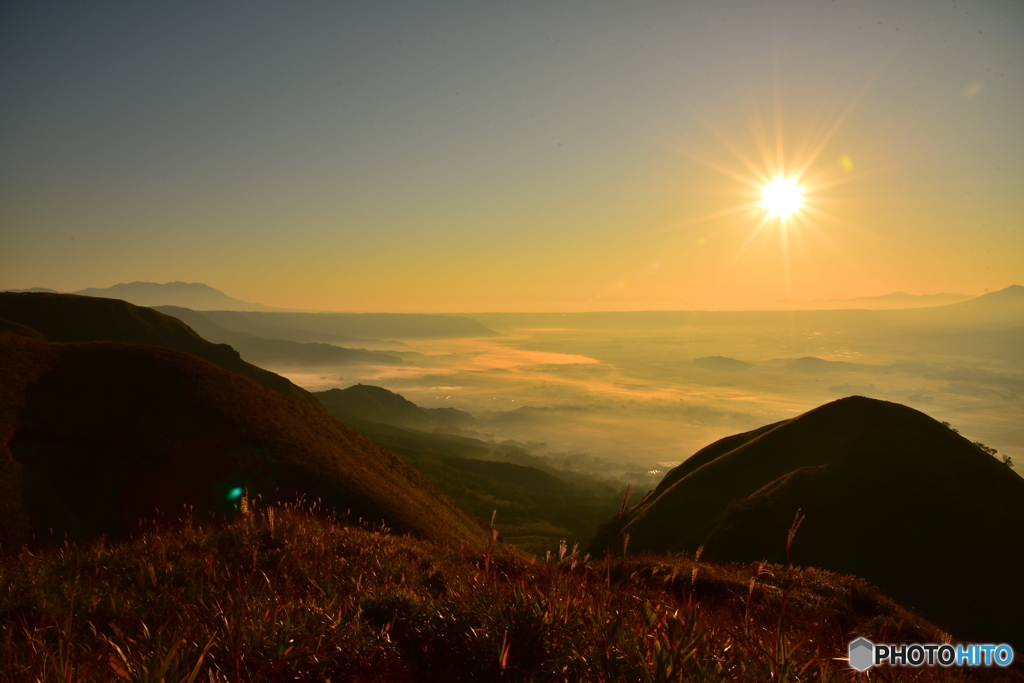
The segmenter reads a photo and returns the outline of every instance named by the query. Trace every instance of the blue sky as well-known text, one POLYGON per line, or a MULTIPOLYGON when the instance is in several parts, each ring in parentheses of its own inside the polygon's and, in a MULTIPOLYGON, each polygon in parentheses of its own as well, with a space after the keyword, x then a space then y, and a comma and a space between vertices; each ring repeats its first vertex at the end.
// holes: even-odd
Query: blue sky
POLYGON ((638 3, 28 3, 3 5, 0 36, 0 288, 43 286, 69 290, 135 280, 204 282, 243 299, 298 308, 414 311, 652 309, 760 306, 773 300, 870 296, 894 291, 982 293, 1024 280, 1024 5, 1018 2, 804 2, 638 3), (806 210, 786 225, 764 222, 756 185, 778 173, 792 175, 802 167, 809 187, 806 210))

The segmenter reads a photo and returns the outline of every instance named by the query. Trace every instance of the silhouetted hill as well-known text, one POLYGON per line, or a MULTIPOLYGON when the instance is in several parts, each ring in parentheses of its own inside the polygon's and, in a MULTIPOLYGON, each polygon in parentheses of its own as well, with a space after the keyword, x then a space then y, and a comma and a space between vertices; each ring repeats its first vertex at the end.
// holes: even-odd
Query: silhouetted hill
POLYGON ((649 552, 695 551, 701 544, 710 559, 745 561, 785 561, 786 535, 798 509, 806 516, 792 547, 792 562, 863 576, 897 599, 961 637, 1024 645, 1024 591, 1018 574, 1024 565, 1024 479, 933 418, 903 405, 851 396, 822 406, 803 415, 713 443, 667 474, 664 481, 621 519, 607 524, 594 541, 595 552, 621 546, 621 534, 630 533, 630 551, 649 552))
POLYGON ((421 430, 430 430, 471 426, 475 421, 472 415, 453 408, 438 408, 432 409, 420 407, 400 395, 383 388, 369 385, 358 384, 344 389, 333 389, 312 394, 324 405, 330 414, 345 422, 362 421, 381 423, 421 430))
POLYGON ((697 366, 716 371, 734 371, 747 369, 751 367, 750 363, 732 358, 720 356, 712 356, 710 357, 697 358, 692 362, 697 366))
POLYGON ((90 288, 74 292, 79 295, 124 300, 139 306, 151 307, 161 305, 179 306, 199 310, 271 311, 276 309, 257 303, 246 302, 229 296, 225 293, 201 283, 188 283, 177 281, 166 283, 136 282, 118 284, 108 288, 90 288))
POLYGON ((310 342, 299 342, 277 339, 266 339, 244 332, 229 330, 213 322, 202 313, 186 308, 171 306, 159 306, 156 310, 181 320, 204 338, 215 343, 228 344, 234 348, 248 361, 261 365, 293 366, 362 364, 371 365, 397 365, 403 362, 399 357, 380 352, 339 347, 329 344, 310 342))
POLYGON ((47 288, 37 287, 25 289, 14 289, 2 290, 6 292, 17 293, 58 293, 57 290, 47 288))
POLYGON ((457 338, 495 336, 495 332, 473 319, 455 315, 370 313, 320 313, 204 311, 206 317, 222 327, 270 339, 282 339, 301 342, 332 341, 344 342, 356 339, 457 338))
POLYGON ((1024 286, 1012 285, 999 291, 991 292, 967 301, 926 309, 907 312, 906 322, 914 324, 927 324, 942 323, 955 326, 978 325, 1011 327, 1024 324, 1024 286))
POLYGON ((40 333, 36 330, 28 326, 2 318, 0 318, 0 331, 27 337, 33 338, 44 341, 46 340, 45 336, 40 333))
POLYGON ((161 511, 177 517, 185 504, 193 507, 197 518, 231 511, 242 489, 265 500, 320 499, 325 507, 418 536, 450 545, 482 545, 488 539, 477 522, 459 510, 428 478, 325 413, 194 356, 157 348, 114 343, 56 344, 0 333, 0 455, 0 517, 3 548, 29 539, 62 538, 124 537, 161 511))
POLYGON ((308 392, 283 377, 243 361, 237 351, 224 344, 214 344, 202 338, 181 321, 148 308, 139 307, 123 301, 66 294, 33 293, 29 294, 0 293, 0 316, 34 329, 51 342, 87 342, 110 341, 159 347, 191 354, 249 378, 263 385, 316 407, 321 407, 318 401, 308 392))
POLYGON ((975 298, 970 301, 967 308, 980 308, 992 306, 1024 306, 1024 286, 1018 285, 1011 285, 1003 289, 991 292, 975 298))

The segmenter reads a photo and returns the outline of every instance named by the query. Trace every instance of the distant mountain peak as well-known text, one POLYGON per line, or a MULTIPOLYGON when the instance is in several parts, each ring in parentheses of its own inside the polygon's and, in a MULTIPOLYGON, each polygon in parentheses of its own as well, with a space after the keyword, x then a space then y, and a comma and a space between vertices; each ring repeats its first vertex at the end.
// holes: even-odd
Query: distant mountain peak
POLYGON ((990 300, 994 299, 1019 300, 1024 298, 1024 286, 1020 285, 1011 285, 1003 289, 987 293, 978 298, 979 300, 983 299, 990 300))
POLYGON ((189 283, 178 281, 162 283, 136 281, 129 283, 119 283, 107 288, 88 288, 73 293, 84 296, 121 299, 140 306, 150 307, 163 305, 176 306, 198 310, 263 311, 280 310, 257 303, 243 301, 230 296, 206 284, 197 282, 189 283))
POLYGON ((976 298, 972 295, 956 293, 943 293, 919 295, 910 294, 903 291, 896 291, 885 295, 840 299, 817 299, 806 301, 787 299, 776 302, 785 309, 812 310, 925 308, 964 302, 976 298))
POLYGON ((956 306, 969 309, 993 309, 1020 310, 1024 303, 1024 286, 1018 285, 1011 285, 1002 289, 990 292, 967 301, 949 305, 945 308, 952 308, 956 306))
POLYGON ((729 357, 719 356, 711 356, 694 359, 693 363, 698 366, 713 370, 722 370, 727 371, 742 370, 751 367, 750 363, 729 357))
POLYGON ((220 294, 224 293, 203 283, 194 282, 190 283, 180 281, 176 281, 165 283, 160 283, 140 281, 134 281, 130 283, 121 283, 113 285, 109 289, 113 290, 126 289, 141 289, 145 288, 157 291, 183 290, 190 291, 199 291, 210 292, 220 294))

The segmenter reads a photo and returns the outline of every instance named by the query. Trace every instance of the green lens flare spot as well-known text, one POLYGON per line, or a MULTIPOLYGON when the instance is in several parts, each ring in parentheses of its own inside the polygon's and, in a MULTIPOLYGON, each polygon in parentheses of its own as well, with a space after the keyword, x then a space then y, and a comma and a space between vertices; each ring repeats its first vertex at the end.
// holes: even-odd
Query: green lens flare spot
POLYGON ((243 495, 244 491, 242 487, 233 487, 228 493, 225 500, 232 501, 237 500, 243 495))

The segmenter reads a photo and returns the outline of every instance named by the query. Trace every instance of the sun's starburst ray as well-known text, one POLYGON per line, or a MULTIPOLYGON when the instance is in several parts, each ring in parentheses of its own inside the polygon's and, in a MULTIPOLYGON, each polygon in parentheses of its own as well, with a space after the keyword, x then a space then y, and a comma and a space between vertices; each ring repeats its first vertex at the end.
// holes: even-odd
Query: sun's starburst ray
POLYGON ((750 187, 755 190, 760 190, 764 184, 757 179, 752 179, 734 170, 723 164, 707 159, 701 158, 691 154, 686 155, 692 160, 703 165, 708 168, 750 187))
POLYGON ((787 298, 793 298, 792 274, 790 264, 789 230, 783 229, 781 232, 781 247, 783 267, 783 273, 784 285, 787 298))
POLYGON ((808 192, 817 192, 846 184, 873 176, 883 172, 898 170, 909 165, 907 162, 895 162, 892 163, 852 172, 833 178, 813 181, 803 184, 808 192))
MULTIPOLYGON (((838 131, 843 121, 839 120, 833 125, 818 142, 809 154, 807 154, 803 162, 796 170, 796 175, 801 175, 807 172, 810 167, 820 156, 828 144, 838 131)), ((849 108, 842 116, 845 118, 849 111, 849 108)))
POLYGON ((764 165, 760 165, 746 154, 742 152, 737 144, 728 136, 722 133, 715 124, 709 120, 701 119, 702 124, 723 147, 755 177, 767 177, 770 173, 770 169, 766 172, 764 165))
POLYGON ((756 106, 751 102, 745 102, 747 124, 751 131, 754 143, 760 157, 763 168, 768 170, 766 174, 761 167, 756 168, 755 175, 768 177, 767 183, 770 179, 780 175, 780 169, 772 150, 771 136, 766 129, 756 106))
POLYGON ((846 264, 866 277, 870 276, 861 265, 853 258, 823 230, 813 222, 800 219, 801 225, 804 230, 823 242, 835 255, 846 263, 846 264))
MULTIPOLYGON (((779 71, 777 58, 777 54, 774 72, 775 117, 775 134, 776 168, 775 172, 777 176, 784 176, 786 172, 783 131, 782 126, 783 119, 782 114, 781 92, 779 80, 779 71)), ((798 172, 797 179, 801 175, 798 172)))
MULTIPOLYGON (((708 121, 702 121, 705 127, 734 160, 729 162, 686 151, 687 158, 755 193, 757 198, 668 228, 672 230, 760 209, 762 214, 708 292, 709 296, 716 293, 758 242, 767 247, 775 240, 779 250, 781 284, 791 299, 799 264, 805 259, 815 258, 814 244, 822 243, 830 253, 838 254, 844 261, 852 263, 852 258, 821 223, 867 234, 873 234, 829 211, 822 205, 836 200, 821 194, 832 188, 857 181, 886 169, 882 168, 858 169, 855 173, 848 156, 835 150, 837 164, 821 164, 822 156, 835 147, 834 142, 870 83, 869 79, 850 102, 819 103, 801 129, 796 145, 787 144, 782 92, 776 76, 771 109, 756 107, 752 98, 740 96, 753 147, 750 155, 734 139, 724 135, 708 121)), ((737 195, 749 199, 751 195, 737 190, 737 195)), ((854 262, 854 270, 864 271, 854 262)))
POLYGON ((858 102, 867 90, 871 80, 869 79, 836 119, 828 130, 820 139, 815 147, 810 154, 808 154, 803 163, 796 172, 798 175, 802 175, 818 158, 831 141, 852 112, 858 102))
POLYGON ((816 145, 816 141, 820 139, 823 133, 821 131, 828 126, 827 107, 823 101, 816 108, 811 117, 810 123, 803 128, 803 133, 798 146, 794 153, 794 158, 800 159, 805 158, 809 155, 811 149, 816 145))
MULTIPOLYGON (((709 129, 714 137, 741 163, 754 178, 752 181, 750 178, 744 178, 740 181, 748 184, 757 189, 770 179, 770 175, 765 173, 763 169, 739 150, 727 137, 723 135, 712 125, 708 122, 704 122, 705 127, 709 129)), ((720 169, 707 166, 716 170, 720 169)))
POLYGON ((741 259, 751 245, 762 231, 767 225, 769 221, 768 217, 763 217, 757 224, 742 245, 736 254, 726 267, 722 274, 710 289, 715 292, 721 285, 741 259))
MULTIPOLYGON (((819 219, 824 220, 845 228, 862 231, 863 229, 855 224, 840 218, 819 208, 811 206, 805 206, 803 210, 807 213, 819 219)), ((808 224, 816 230, 820 229, 814 223, 808 222, 808 224)))
POLYGON ((648 230, 641 233, 645 236, 655 236, 671 232, 677 232, 685 228, 694 227, 698 225, 719 219, 728 217, 743 213, 748 213, 756 209, 759 205, 759 201, 752 201, 746 203, 704 215, 679 223, 675 223, 658 228, 648 230))
MULTIPOLYGON (((855 261, 835 235, 854 232, 876 239, 878 235, 827 210, 848 203, 849 197, 828 195, 830 189, 860 180, 888 169, 874 165, 854 171, 849 152, 859 154, 858 150, 838 149, 839 134, 874 79, 869 77, 851 99, 820 100, 797 127, 784 118, 784 97, 776 71, 770 107, 757 106, 756 98, 747 94, 754 91, 753 84, 738 96, 750 135, 748 144, 742 144, 733 136, 727 136, 698 112, 694 112, 727 155, 698 155, 692 150, 682 152, 686 157, 736 184, 736 195, 743 198, 738 204, 665 229, 678 230, 685 226, 719 220, 746 212, 760 216, 707 293, 712 299, 741 263, 749 257, 755 244, 759 244, 757 272, 769 266, 762 261, 773 257, 773 243, 778 249, 777 274, 787 296, 792 298, 795 284, 806 286, 806 274, 821 266, 808 263, 820 256, 815 245, 820 244, 867 278, 866 270, 855 261), (835 155, 834 163, 824 163, 823 156, 835 155)), ((720 231, 714 227, 707 236, 720 231)), ((695 244, 704 244, 704 235, 695 244)))

